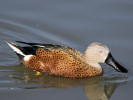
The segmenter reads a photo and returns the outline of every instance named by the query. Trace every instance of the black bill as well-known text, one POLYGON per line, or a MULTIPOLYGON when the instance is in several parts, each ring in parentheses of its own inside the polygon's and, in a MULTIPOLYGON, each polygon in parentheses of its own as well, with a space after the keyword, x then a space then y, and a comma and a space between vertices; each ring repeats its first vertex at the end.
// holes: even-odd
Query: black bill
POLYGON ((111 66, 119 72, 126 73, 128 72, 128 70, 122 66, 115 60, 111 54, 110 52, 106 60, 105 61, 107 64, 111 66))

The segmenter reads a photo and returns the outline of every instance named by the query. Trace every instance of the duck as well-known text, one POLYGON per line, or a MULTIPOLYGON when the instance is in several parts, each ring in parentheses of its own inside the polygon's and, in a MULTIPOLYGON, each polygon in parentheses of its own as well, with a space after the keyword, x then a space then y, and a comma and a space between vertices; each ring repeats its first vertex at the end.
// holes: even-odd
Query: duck
POLYGON ((15 41, 18 43, 24 44, 28 46, 23 46, 16 45, 16 44, 5 39, 4 40, 15 52, 19 58, 22 64, 34 71, 51 75, 63 77, 78 78, 92 77, 97 76, 103 74, 104 71, 101 65, 99 64, 104 63, 105 63, 112 67, 117 71, 123 73, 128 73, 128 70, 121 65, 115 60, 107 46, 101 43, 95 42, 90 44, 87 48, 84 53, 82 53, 79 51, 73 48, 65 46, 52 44, 34 43, 25 42, 19 41, 15 41))

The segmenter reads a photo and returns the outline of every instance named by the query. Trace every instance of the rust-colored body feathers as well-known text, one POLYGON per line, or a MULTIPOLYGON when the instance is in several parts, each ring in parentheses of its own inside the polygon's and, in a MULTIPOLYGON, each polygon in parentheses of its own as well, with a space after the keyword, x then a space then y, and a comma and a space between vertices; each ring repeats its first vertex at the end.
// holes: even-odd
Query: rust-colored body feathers
POLYGON ((52 75, 67 77, 86 77, 95 76, 101 73, 101 71, 97 71, 97 69, 90 66, 85 63, 85 61, 82 61, 82 60, 84 56, 77 51, 77 54, 80 54, 79 57, 76 56, 74 52, 76 51, 69 50, 65 50, 68 52, 63 51, 63 49, 57 50, 59 49, 50 49, 46 50, 42 48, 40 48, 36 50, 36 55, 31 57, 28 61, 23 61, 24 65, 28 66, 30 69, 35 70, 37 71, 46 73, 52 75))

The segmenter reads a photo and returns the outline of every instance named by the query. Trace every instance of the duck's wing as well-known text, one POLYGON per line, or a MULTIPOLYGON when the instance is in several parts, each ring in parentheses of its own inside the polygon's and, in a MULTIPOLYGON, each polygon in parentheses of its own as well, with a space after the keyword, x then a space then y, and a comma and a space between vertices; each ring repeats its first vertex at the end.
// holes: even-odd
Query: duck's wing
POLYGON ((60 48, 62 46, 60 45, 49 44, 37 43, 32 43, 19 41, 16 41, 16 42, 29 45, 35 47, 37 47, 48 48, 46 49, 51 48, 60 48))
POLYGON ((82 53, 75 49, 70 47, 60 45, 50 44, 36 43, 31 43, 19 41, 16 41, 16 42, 29 45, 37 48, 42 48, 50 50, 51 49, 56 49, 61 50, 70 54, 71 55, 75 56, 76 58, 83 59, 84 55, 82 53))

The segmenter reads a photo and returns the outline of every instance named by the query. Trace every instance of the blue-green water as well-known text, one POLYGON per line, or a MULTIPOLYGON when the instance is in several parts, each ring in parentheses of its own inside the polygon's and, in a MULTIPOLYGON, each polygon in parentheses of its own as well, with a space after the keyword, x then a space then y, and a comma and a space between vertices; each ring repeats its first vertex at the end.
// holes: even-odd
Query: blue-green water
POLYGON ((129 0, 113 0, 109 1, 105 0, 99 1, 83 1, 75 0, 71 1, 61 0, 36 0, 25 0, 21 1, 15 0, 10 1, 8 0, 2 0, 0 4, 0 100, 30 100, 28 99, 37 100, 35 99, 43 100, 105 100, 132 100, 133 96, 133 80, 132 82, 133 74, 133 60, 132 62, 133 56, 133 17, 133 2, 129 0), (72 47, 79 50, 79 51, 84 52, 88 45, 92 42, 100 42, 106 44, 110 49, 114 57, 125 67, 129 70, 129 74, 122 74, 117 72, 113 69, 105 64, 102 64, 104 71, 104 75, 91 78, 80 79, 76 79, 57 77, 43 74, 41 75, 36 75, 36 72, 34 72, 22 65, 21 65, 19 60, 15 54, 5 42, 1 39, 5 38, 13 42, 17 40, 21 41, 46 43, 59 44, 72 47))

